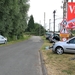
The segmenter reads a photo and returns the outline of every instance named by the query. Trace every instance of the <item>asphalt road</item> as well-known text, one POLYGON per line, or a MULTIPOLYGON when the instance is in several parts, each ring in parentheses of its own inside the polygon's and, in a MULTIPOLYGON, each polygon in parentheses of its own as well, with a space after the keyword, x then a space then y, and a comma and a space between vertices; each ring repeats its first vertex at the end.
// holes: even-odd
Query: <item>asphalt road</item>
POLYGON ((41 75, 40 58, 39 60, 39 50, 41 46, 43 43, 43 42, 39 36, 34 36, 32 37, 28 40, 13 44, 10 45, 0 46, 0 75, 41 75))

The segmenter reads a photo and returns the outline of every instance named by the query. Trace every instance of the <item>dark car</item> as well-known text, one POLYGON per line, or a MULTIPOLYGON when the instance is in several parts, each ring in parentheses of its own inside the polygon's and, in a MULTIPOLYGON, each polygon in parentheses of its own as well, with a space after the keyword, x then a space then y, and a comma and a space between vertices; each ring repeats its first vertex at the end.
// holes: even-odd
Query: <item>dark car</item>
POLYGON ((48 41, 50 37, 53 36, 53 33, 48 32, 47 31, 45 36, 48 41))
POLYGON ((53 35, 49 37, 49 42, 51 43, 55 43, 56 41, 60 41, 60 35, 56 33, 54 34, 53 35))

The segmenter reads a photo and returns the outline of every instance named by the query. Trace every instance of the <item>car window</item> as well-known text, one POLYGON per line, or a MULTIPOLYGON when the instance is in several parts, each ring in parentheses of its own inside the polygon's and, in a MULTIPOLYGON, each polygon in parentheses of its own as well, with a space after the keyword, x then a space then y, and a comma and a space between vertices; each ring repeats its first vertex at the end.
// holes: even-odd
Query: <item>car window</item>
POLYGON ((53 36, 51 33, 50 34, 46 34, 46 36, 53 36))
POLYGON ((69 43, 74 44, 75 44, 75 38, 74 38, 70 40, 69 43))

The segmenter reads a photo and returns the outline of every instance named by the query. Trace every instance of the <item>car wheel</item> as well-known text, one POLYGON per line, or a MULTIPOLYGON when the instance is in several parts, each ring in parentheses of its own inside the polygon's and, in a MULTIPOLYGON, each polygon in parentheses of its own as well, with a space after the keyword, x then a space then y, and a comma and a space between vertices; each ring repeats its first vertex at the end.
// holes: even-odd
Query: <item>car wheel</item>
POLYGON ((57 47, 56 49, 56 53, 59 54, 63 54, 64 51, 62 47, 57 47))

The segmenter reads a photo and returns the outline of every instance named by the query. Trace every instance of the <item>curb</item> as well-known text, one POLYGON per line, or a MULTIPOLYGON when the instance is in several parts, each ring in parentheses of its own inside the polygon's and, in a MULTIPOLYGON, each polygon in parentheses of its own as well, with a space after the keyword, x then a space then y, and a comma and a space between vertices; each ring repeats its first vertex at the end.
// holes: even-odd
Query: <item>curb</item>
POLYGON ((39 49, 40 59, 42 72, 42 75, 48 75, 47 70, 47 69, 44 63, 45 63, 43 59, 42 53, 39 49))

